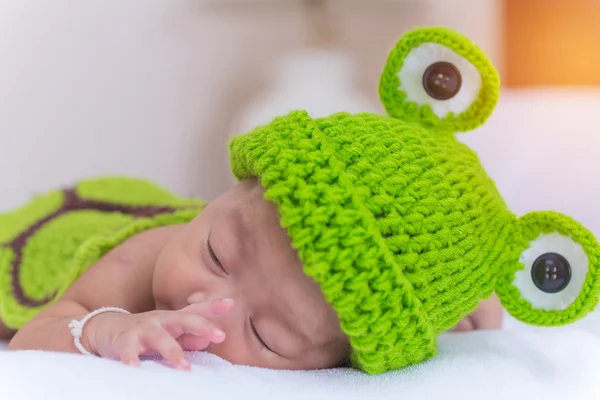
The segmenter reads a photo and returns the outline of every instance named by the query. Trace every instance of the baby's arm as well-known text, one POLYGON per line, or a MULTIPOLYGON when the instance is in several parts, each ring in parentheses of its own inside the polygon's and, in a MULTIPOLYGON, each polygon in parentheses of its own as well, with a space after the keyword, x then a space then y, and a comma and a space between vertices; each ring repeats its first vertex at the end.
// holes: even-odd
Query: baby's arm
MULTIPOLYGON (((133 237, 112 250, 81 276, 61 298, 43 311, 17 332, 9 345, 9 349, 35 349, 70 352, 77 352, 68 325, 72 319, 80 320, 91 311, 104 306, 120 307, 133 313, 137 313, 151 310, 154 306, 151 289, 152 272, 155 261, 167 238, 165 232, 160 229, 154 229, 133 237)), ((88 337, 84 332, 82 343, 84 347, 89 348, 88 337)), ((95 322, 95 317, 84 327, 87 333, 95 322)))
POLYGON ((89 320, 84 328, 81 343, 86 350, 93 354, 119 360, 127 364, 138 365, 142 355, 161 355, 171 362, 172 366, 183 369, 189 369, 190 365, 184 353, 183 342, 186 350, 203 350, 211 343, 221 343, 226 336, 209 318, 228 311, 233 304, 231 300, 217 300, 194 303, 180 310, 168 311, 156 311, 152 291, 152 278, 154 265, 159 253, 169 240, 169 228, 157 228, 132 238, 109 253, 88 271, 58 300, 21 329, 9 344, 9 349, 37 349, 53 351, 77 352, 69 326, 71 320, 80 320, 93 310, 106 306, 123 308, 132 314, 112 313, 102 313, 89 320))

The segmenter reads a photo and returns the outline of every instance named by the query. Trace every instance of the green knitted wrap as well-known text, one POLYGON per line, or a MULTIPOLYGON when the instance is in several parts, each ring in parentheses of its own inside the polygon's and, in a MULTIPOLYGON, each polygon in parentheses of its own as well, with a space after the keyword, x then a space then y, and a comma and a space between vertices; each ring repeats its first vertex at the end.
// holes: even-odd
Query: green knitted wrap
MULTIPOLYGON (((369 373, 378 373, 420 362, 436 354, 436 337, 475 309, 479 301, 490 296, 496 289, 507 310, 524 322, 541 325, 555 325, 575 321, 595 307, 598 299, 598 245, 594 237, 576 222, 555 212, 554 224, 548 223, 546 213, 532 213, 518 219, 508 208, 474 152, 457 140, 453 133, 480 127, 492 112, 498 99, 499 81, 496 71, 481 50, 466 38, 445 28, 417 29, 405 35, 390 54, 381 79, 380 96, 389 116, 341 113, 313 120, 305 111, 294 111, 233 140, 229 143, 232 169, 237 178, 258 177, 265 190, 265 197, 277 206, 281 219, 304 266, 305 272, 319 283, 324 294, 338 314, 342 328, 351 341, 353 365, 369 373), (532 255, 525 252, 543 232, 557 232, 587 254, 588 263, 575 262, 571 267, 585 283, 565 309, 542 309, 560 307, 553 297, 541 301, 516 279, 519 271, 532 267, 523 261, 532 255), (461 67, 463 85, 458 94, 447 100, 429 99, 423 87, 426 68, 439 60, 461 67)), ((445 85, 443 74, 431 77, 435 85, 445 85)))
POLYGON ((0 319, 9 327, 15 329, 20 328, 67 290, 88 267, 113 248, 135 234, 155 227, 189 222, 198 214, 203 205, 198 201, 181 198, 151 183, 136 179, 110 177, 83 181, 74 188, 57 191, 38 197, 19 209, 0 215, 0 319))

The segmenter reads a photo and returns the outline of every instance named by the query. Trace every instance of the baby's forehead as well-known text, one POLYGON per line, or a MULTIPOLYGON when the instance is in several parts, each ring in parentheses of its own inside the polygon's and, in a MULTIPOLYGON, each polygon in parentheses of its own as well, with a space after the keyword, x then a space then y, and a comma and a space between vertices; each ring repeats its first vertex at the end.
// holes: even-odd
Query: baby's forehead
MULTIPOLYGON (((262 235, 269 234, 276 234, 287 239, 287 233, 281 226, 277 207, 270 201, 265 198, 265 191, 255 179, 249 179, 239 183, 238 185, 230 190, 230 194, 224 198, 223 205, 228 220, 235 222, 238 228, 251 228, 252 232, 247 232, 254 234, 261 233, 262 235)), ((289 240, 285 240, 285 245, 289 248, 289 240)))
POLYGON ((277 280, 282 289, 286 288, 294 292, 301 291, 305 301, 303 302, 306 306, 311 306, 312 301, 306 301, 310 299, 318 300, 319 305, 324 302, 323 295, 316 281, 304 273, 302 263, 296 251, 292 246, 292 242, 286 230, 281 227, 279 216, 276 206, 265 198, 264 190, 256 180, 250 179, 239 183, 232 193, 231 201, 227 208, 228 218, 236 228, 247 231, 241 237, 246 241, 250 241, 257 248, 255 253, 259 259, 255 260, 247 260, 259 262, 261 267, 272 269, 269 279, 277 280))
POLYGON ((236 228, 245 231, 240 236, 246 245, 254 246, 251 259, 244 260, 253 264, 258 269, 257 274, 261 282, 254 282, 248 290, 269 292, 273 300, 277 301, 277 311, 288 318, 297 320, 314 346, 322 348, 328 344, 333 343, 344 345, 346 338, 341 329, 338 318, 334 310, 326 300, 319 284, 311 277, 305 274, 302 262, 292 244, 291 239, 285 229, 281 227, 279 216, 276 206, 265 198, 264 190, 255 179, 240 182, 232 191, 227 207, 228 218, 236 228))
POLYGON ((263 208, 272 205, 265 197, 265 190, 256 179, 250 178, 238 183, 232 191, 234 201, 232 202, 234 207, 245 211, 251 211, 257 207, 263 208))

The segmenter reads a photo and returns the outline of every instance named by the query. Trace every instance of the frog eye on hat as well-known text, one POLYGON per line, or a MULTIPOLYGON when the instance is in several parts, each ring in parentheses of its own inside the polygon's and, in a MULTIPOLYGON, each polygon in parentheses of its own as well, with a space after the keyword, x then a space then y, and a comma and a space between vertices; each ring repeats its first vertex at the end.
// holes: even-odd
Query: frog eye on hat
POLYGON ((536 325, 549 326, 566 324, 582 318, 597 305, 600 292, 600 270, 598 266, 600 253, 599 245, 593 235, 585 228, 571 218, 555 212, 532 212, 518 219, 517 225, 522 233, 513 250, 513 259, 505 265, 497 285, 497 293, 509 313, 523 322, 536 325))
POLYGON ((380 98, 389 115, 396 118, 432 125, 448 131, 458 132, 470 130, 482 125, 491 114, 497 103, 500 83, 497 72, 483 52, 467 38, 449 29, 433 27, 416 29, 405 34, 390 53, 380 81, 380 98))

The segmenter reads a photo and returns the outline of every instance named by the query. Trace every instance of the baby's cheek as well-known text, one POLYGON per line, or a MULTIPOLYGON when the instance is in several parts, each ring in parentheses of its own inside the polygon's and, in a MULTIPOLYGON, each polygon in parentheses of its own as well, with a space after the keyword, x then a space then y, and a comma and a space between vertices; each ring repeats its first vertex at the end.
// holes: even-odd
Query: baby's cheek
POLYGON ((176 257, 169 257, 165 255, 158 260, 153 278, 153 292, 156 302, 166 304, 171 309, 176 309, 187 305, 185 300, 190 293, 186 295, 186 291, 191 291, 185 287, 189 285, 190 280, 182 270, 176 257))
POLYGON ((248 350, 245 345, 236 335, 226 332, 226 339, 220 344, 211 343, 205 351, 211 354, 213 354, 235 365, 259 366, 260 362, 248 350))

